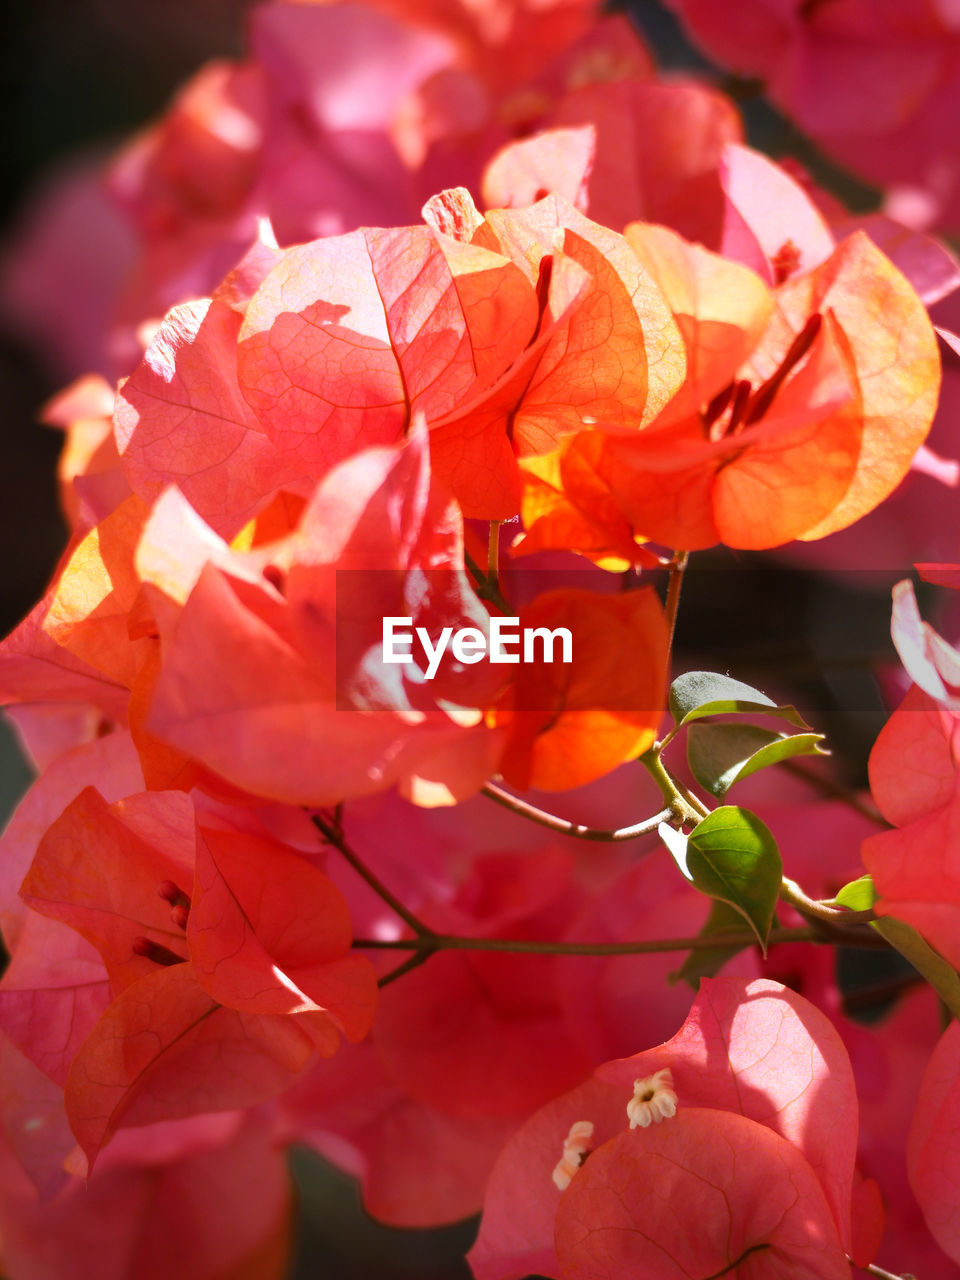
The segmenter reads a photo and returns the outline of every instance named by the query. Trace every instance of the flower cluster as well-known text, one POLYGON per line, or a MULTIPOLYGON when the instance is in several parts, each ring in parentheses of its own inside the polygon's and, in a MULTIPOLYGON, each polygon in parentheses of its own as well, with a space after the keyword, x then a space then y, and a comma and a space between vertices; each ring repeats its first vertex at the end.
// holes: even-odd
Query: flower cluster
MULTIPOLYGON (((763 817, 725 801, 728 789, 791 757, 819 755, 821 738, 794 709, 726 675, 689 671, 671 684, 679 589, 692 550, 771 551, 835 568, 899 529, 903 505, 926 510, 936 535, 907 554, 939 556, 956 465, 926 447, 941 393, 941 340, 927 311, 960 285, 960 268, 944 245, 881 214, 856 220, 808 179, 747 147, 733 102, 698 79, 661 78, 625 19, 601 18, 589 0, 371 0, 366 4, 273 2, 253 10, 249 56, 203 69, 156 122, 91 182, 127 232, 106 304, 30 290, 55 219, 24 250, 2 287, 75 373, 79 350, 94 365, 45 410, 66 435, 59 480, 71 538, 43 600, 0 646, 0 696, 39 774, 0 841, 0 924, 11 961, 0 983, 0 1258, 13 1280, 154 1275, 278 1277, 287 1267, 290 1195, 281 1151, 304 1142, 361 1180, 366 1207, 391 1225, 429 1227, 484 1211, 470 1262, 477 1280, 720 1277, 842 1279, 875 1260, 947 1280, 960 1256, 954 1144, 960 1118, 957 1027, 940 1034, 937 997, 960 1018, 960 865, 954 855, 959 658, 898 587, 893 635, 916 687, 882 732, 869 763, 876 808, 818 774, 832 798, 811 800, 807 767, 749 782, 763 817), (930 983, 902 981, 879 1023, 861 1022, 827 945, 901 952, 930 983), (484 640, 500 618, 572 637, 565 660, 470 661, 446 639, 465 628, 484 640), (384 661, 386 619, 430 640, 436 660, 384 661)), ((795 21, 817 29, 841 4, 807 6, 795 21)), ((958 340, 940 324, 949 386, 958 340)), ((706 30, 717 6, 677 5, 706 30)))

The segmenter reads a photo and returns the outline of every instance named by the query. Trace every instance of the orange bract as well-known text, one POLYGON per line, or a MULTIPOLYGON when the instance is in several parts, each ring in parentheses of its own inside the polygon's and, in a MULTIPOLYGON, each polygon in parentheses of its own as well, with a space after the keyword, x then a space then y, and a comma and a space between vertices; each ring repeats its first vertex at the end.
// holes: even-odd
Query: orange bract
POLYGON ((572 663, 521 664, 507 707, 494 713, 493 723, 507 727, 508 739, 501 766, 504 777, 515 787, 561 790, 583 785, 642 753, 652 744, 662 715, 665 692, 667 649, 666 626, 660 604, 651 588, 607 596, 567 588, 543 594, 520 615, 523 628, 568 628, 572 634, 572 663))
POLYGON ((682 241, 667 230, 636 225, 626 236, 668 298, 687 346, 687 382, 655 420, 639 432, 629 433, 606 421, 593 441, 586 434, 564 440, 551 463, 526 464, 534 475, 523 503, 531 549, 569 545, 597 558, 613 553, 628 562, 637 559, 629 544, 637 538, 692 550, 719 542, 751 550, 825 536, 863 516, 887 496, 904 475, 932 420, 939 384, 936 339, 922 304, 905 279, 861 232, 843 243, 822 266, 771 291, 752 271, 682 241), (577 534, 577 524, 588 530, 578 541, 558 541, 577 534))

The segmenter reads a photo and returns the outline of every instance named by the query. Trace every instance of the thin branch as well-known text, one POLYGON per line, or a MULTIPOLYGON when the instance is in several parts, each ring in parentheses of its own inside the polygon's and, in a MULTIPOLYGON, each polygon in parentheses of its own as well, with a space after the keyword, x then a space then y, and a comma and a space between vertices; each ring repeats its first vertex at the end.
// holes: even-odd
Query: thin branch
POLYGON ((864 800, 855 793, 840 783, 812 771, 796 760, 788 759, 780 762, 781 767, 785 769, 825 796, 842 801, 849 807, 883 829, 889 829, 889 825, 872 803, 864 800))
POLYGON ((514 611, 503 595, 497 581, 492 581, 482 570, 469 553, 464 551, 465 564, 475 583, 474 590, 477 597, 490 603, 504 616, 514 616, 514 611))
POLYGON ((476 585, 482 588, 486 583, 487 579, 486 575, 470 554, 465 549, 464 554, 465 564, 476 585))
POLYGON ((685 822, 695 825, 710 813, 709 809, 667 770, 660 757, 661 746, 655 745, 637 758, 648 771, 676 816, 685 822))
POLYGON ((674 808, 665 808, 651 817, 633 825, 617 829, 594 828, 579 824, 539 808, 521 799, 492 783, 488 783, 482 788, 483 794, 516 814, 556 832, 582 839, 603 842, 617 842, 634 839, 654 832, 660 824, 675 818, 674 808))
MULTIPOLYGON (((857 1266, 857 1269, 877 1278, 880 1280, 914 1280, 914 1277, 888 1271, 874 1264, 869 1264, 865 1266, 857 1266)), ((853 1266, 853 1259, 848 1259, 853 1266)))
POLYGON ((698 812, 701 818, 709 817, 711 811, 690 788, 675 778, 673 778, 674 783, 679 794, 687 803, 692 808, 698 812))
POLYGON ((869 923, 877 919, 873 909, 854 911, 810 898, 795 881, 783 877, 779 897, 791 905, 804 916, 832 925, 837 924, 842 926, 869 923))
POLYGON ((489 524, 488 547, 487 582, 499 591, 500 587, 499 578, 499 555, 500 533, 500 522, 492 519, 489 524))
POLYGON ((414 932, 419 938, 430 938, 431 932, 366 866, 347 842, 341 830, 319 813, 311 813, 311 820, 329 844, 333 845, 356 872, 368 885, 414 932))
MULTIPOLYGON (((718 947, 751 946, 757 942, 755 933, 744 931, 693 937, 623 942, 556 942, 522 939, 464 937, 440 934, 393 940, 358 938, 354 940, 353 946, 359 949, 419 952, 427 956, 442 950, 521 953, 546 955, 599 956, 639 955, 691 950, 710 950, 718 947)), ((816 927, 773 930, 769 938, 769 946, 784 943, 807 942, 824 945, 831 945, 835 940, 816 927)), ((864 930, 849 943, 869 948, 887 948, 887 943, 872 931, 864 930)))
POLYGON ((433 953, 433 949, 425 947, 416 951, 404 961, 379 979, 377 984, 379 988, 383 988, 407 973, 426 962, 433 953))
POLYGON ((689 559, 689 551, 677 551, 670 567, 665 606, 665 615, 667 623, 668 635, 667 654, 671 654, 683 580, 689 559))

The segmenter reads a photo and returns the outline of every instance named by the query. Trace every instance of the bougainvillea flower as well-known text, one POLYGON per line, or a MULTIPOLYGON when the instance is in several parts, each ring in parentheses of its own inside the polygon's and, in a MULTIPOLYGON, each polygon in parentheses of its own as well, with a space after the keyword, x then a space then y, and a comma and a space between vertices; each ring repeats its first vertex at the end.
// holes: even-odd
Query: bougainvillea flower
POLYGON ((840 163, 877 185, 894 189, 896 216, 956 228, 958 214, 955 118, 960 85, 957 13, 948 4, 932 3, 904 8, 896 3, 865 6, 854 0, 812 4, 791 0, 751 0, 728 15, 708 0, 669 0, 701 46, 718 61, 742 75, 761 78, 771 100, 840 163))
POLYGON ((284 1157, 263 1118, 253 1118, 238 1127, 236 1123, 205 1140, 163 1152, 147 1130, 132 1131, 140 1146, 127 1148, 123 1159, 109 1160, 88 1179, 74 1175, 54 1199, 38 1198, 4 1144, 0 1165, 0 1229, 3 1233, 5 1266, 23 1280, 50 1280, 73 1271, 93 1280, 110 1280, 133 1274, 155 1280, 174 1273, 186 1280, 208 1280, 212 1276, 229 1276, 238 1280, 281 1280, 289 1266, 292 1205, 291 1184, 284 1157))
POLYGON ((851 1274, 815 1173, 796 1148, 767 1127, 736 1113, 691 1107, 638 1137, 627 1130, 596 1150, 564 1196, 557 1213, 556 1248, 560 1275, 566 1280, 616 1280, 626 1272, 640 1280, 678 1280, 691 1274, 756 1276, 760 1280, 845 1280, 851 1274), (683 1213, 663 1213, 663 1201, 683 1206, 683 1213), (693 1222, 711 1225, 697 1232, 693 1222))
POLYGON ((527 212, 480 219, 465 192, 430 202, 428 227, 362 231, 289 250, 252 297, 239 336, 238 374, 241 390, 277 450, 312 475, 322 475, 332 463, 360 446, 401 440, 414 413, 423 413, 431 432, 434 466, 467 515, 505 519, 517 512, 520 482, 513 453, 545 453, 562 431, 580 428, 588 415, 642 422, 674 391, 679 380, 672 322, 660 293, 620 239, 553 199, 527 212))
POLYGON ((172 307, 209 294, 255 238, 257 218, 268 217, 284 246, 369 225, 400 226, 414 221, 424 200, 440 188, 461 184, 478 191, 483 164, 504 143, 535 128, 566 93, 593 82, 652 75, 652 62, 625 19, 599 19, 595 0, 565 0, 551 4, 444 5, 263 3, 249 14, 249 55, 237 63, 222 58, 205 66, 180 90, 159 120, 128 143, 110 164, 91 164, 54 182, 31 211, 30 230, 11 255, 6 286, 8 312, 59 353, 71 377, 92 367, 109 375, 129 372, 142 353, 144 332, 172 307))
POLYGON ((956 1261, 960 1261, 960 1209, 956 1196, 958 1149, 960 1125, 960 1030, 955 1023, 946 1030, 924 1073, 919 1098, 911 1127, 907 1155, 911 1186, 920 1204, 931 1233, 947 1254, 956 1261))
POLYGON ((508 782, 521 789, 563 790, 586 784, 651 747, 661 718, 665 692, 668 639, 660 601, 648 587, 612 596, 572 588, 544 593, 520 613, 521 627, 566 627, 575 637, 571 664, 522 663, 505 700, 494 712, 493 722, 509 731, 499 769, 508 782), (633 655, 629 664, 619 660, 624 652, 633 655))
MULTIPOLYGON (((864 235, 852 236, 813 272, 792 276, 772 292, 752 273, 658 228, 630 227, 626 237, 662 286, 682 327, 688 350, 688 376, 684 388, 648 428, 632 435, 610 429, 601 445, 575 437, 562 443, 555 475, 539 475, 531 514, 570 525, 570 506, 589 524, 591 510, 620 512, 609 537, 594 537, 588 551, 621 552, 626 545, 624 517, 635 538, 651 538, 668 546, 703 547, 721 541, 737 547, 761 548, 798 538, 815 539, 853 522, 880 502, 897 484, 929 430, 936 403, 939 358, 931 325, 910 286, 864 235)), ((533 523, 534 546, 545 546, 544 536, 533 523)))
POLYGON ((323 873, 282 845, 241 833, 198 829, 192 803, 183 793, 145 793, 110 806, 90 788, 67 808, 43 838, 21 891, 29 906, 75 929, 99 950, 115 997, 78 1048, 66 1075, 66 1104, 71 1126, 91 1162, 116 1128, 251 1105, 287 1086, 315 1054, 331 1055, 342 1034, 360 1040, 371 1024, 375 999, 374 973, 367 960, 349 955, 351 932, 345 902, 323 873))
POLYGON ((915 1113, 924 1109, 928 1092, 923 1086, 923 1077, 943 1031, 935 992, 919 984, 876 1023, 866 1026, 841 1016, 833 1019, 848 1048, 857 1083, 860 1112, 859 1168, 880 1186, 885 1214, 881 1257, 886 1270, 928 1275, 931 1280, 951 1280, 956 1267, 932 1239, 908 1179, 908 1168, 904 1156, 915 1113))
MULTIPOLYGON (((900 659, 907 673, 914 682, 944 708, 954 713, 960 710, 960 700, 951 690, 960 684, 960 652, 946 641, 934 628, 922 620, 911 581, 908 579, 894 585, 891 634, 900 659)), ((942 575, 949 572, 949 566, 936 566, 933 572, 942 575)))
POLYGON ((177 485, 193 506, 217 531, 232 536, 276 490, 301 478, 305 468, 279 454, 241 394, 236 375, 236 339, 243 317, 223 301, 188 303, 172 311, 158 331, 139 366, 120 388, 116 416, 116 440, 125 474, 133 490, 150 502, 171 484, 177 485))
POLYGON ((203 517, 229 536, 280 486, 299 488, 360 447, 402 440, 414 414, 423 414, 431 431, 435 467, 469 515, 506 518, 518 510, 520 482, 513 453, 544 452, 562 431, 581 427, 586 415, 646 422, 676 389, 682 376, 682 353, 667 305, 623 241, 564 205, 545 201, 527 216, 505 214, 488 227, 463 194, 467 206, 458 215, 467 233, 451 239, 445 206, 431 204, 432 227, 363 230, 284 251, 240 312, 224 300, 178 307, 159 330, 138 371, 122 386, 117 409, 118 441, 126 476, 134 491, 150 501, 169 483, 178 483, 203 517))
POLYGON ((667 224, 691 239, 718 247, 723 213, 723 200, 718 177, 724 145, 742 139, 742 129, 737 111, 727 97, 699 83, 632 78, 585 86, 566 95, 544 123, 549 127, 528 138, 512 142, 492 159, 484 172, 482 194, 486 207, 519 207, 532 204, 546 192, 560 193, 596 222, 619 231, 630 222, 641 220, 667 224))
POLYGON ((960 964, 960 847, 957 824, 960 811, 955 753, 958 729, 957 716, 915 685, 880 733, 869 760, 871 789, 880 811, 896 828, 867 838, 861 854, 877 890, 876 913, 894 916, 912 925, 954 965, 960 964))
MULTIPOLYGON (((373 1040, 386 1072, 409 1097, 456 1116, 524 1116, 583 1077, 589 1062, 578 1050, 575 1031, 565 1023, 556 959, 450 952, 386 989, 373 1040)), ((445 910, 427 910, 427 920, 434 929, 480 937, 556 937, 562 935, 578 907, 570 858, 550 851, 537 855, 494 855, 478 858, 456 897, 445 910)))
POLYGON ((111 1002, 110 981, 102 959, 84 937, 57 921, 31 911, 26 914, 23 928, 0 985, 0 1028, 36 1067, 62 1088, 72 1062, 81 1045, 111 1002))
POLYGON ((79 744, 56 759, 35 782, 21 802, 0 839, 0 923, 7 948, 12 952, 17 944, 27 913, 18 893, 32 862, 41 839, 52 823, 84 789, 95 785, 109 803, 142 790, 144 783, 138 757, 129 736, 122 732, 113 732, 79 744))
POLYGON ((45 351, 48 364, 61 379, 75 378, 93 371, 111 377, 115 367, 110 348, 118 298, 139 251, 135 231, 106 190, 101 159, 72 157, 49 172, 22 212, 0 265, 0 308, 5 324, 16 324, 19 333, 45 351))
MULTIPOLYGON (((372 0, 370 8, 450 34, 472 51, 472 57, 492 79, 522 80, 537 63, 545 62, 587 31, 596 11, 596 0, 481 0, 378 0, 372 0)), ((330 0, 307 0, 308 3, 330 4, 330 0)))
POLYGON ((478 1280, 523 1276, 532 1270, 553 1277, 620 1276, 625 1268, 644 1278, 720 1273, 734 1266, 758 1277, 808 1276, 822 1280, 846 1278, 857 1120, 856 1097, 847 1052, 829 1020, 805 1000, 774 982, 729 979, 705 982, 684 1026, 667 1044, 599 1068, 591 1080, 539 1111, 507 1144, 492 1175, 479 1237, 469 1258, 478 1280), (589 1153, 562 1191, 552 1175, 574 1125, 593 1124, 589 1153), (793 1184, 782 1202, 774 1203, 775 1187, 786 1186, 785 1167, 793 1184), (767 1170, 762 1191, 750 1181, 767 1170), (631 1116, 655 1122, 631 1126, 631 1116))
MULTIPOLYGON (((172 611, 147 729, 234 783, 265 797, 296 803, 329 804, 422 776, 455 795, 475 790, 494 770, 502 735, 473 720, 465 725, 440 707, 418 668, 382 663, 383 617, 408 616, 438 632, 444 624, 460 627, 487 617, 462 572, 462 527, 456 510, 431 483, 423 435, 400 450, 371 451, 337 467, 320 485, 288 540, 245 558, 221 544, 224 565, 237 561, 237 573, 199 558, 187 590, 163 569, 154 580, 168 600, 183 605, 172 611), (436 571, 437 591, 423 594, 420 570, 436 571), (337 571, 351 606, 338 609, 337 571), (346 629, 347 643, 338 643, 338 620, 346 629)), ((490 679, 471 668, 455 678, 458 705, 483 706, 490 679)), ((150 554, 158 566, 177 563, 158 542, 150 554)), ((178 537, 175 521, 157 530, 178 537)))
POLYGON ((88 375, 73 382, 42 408, 42 421, 65 431, 65 440, 58 466, 61 506, 71 530, 81 532, 100 521, 123 501, 130 491, 122 472, 113 433, 114 388, 98 375, 88 375))

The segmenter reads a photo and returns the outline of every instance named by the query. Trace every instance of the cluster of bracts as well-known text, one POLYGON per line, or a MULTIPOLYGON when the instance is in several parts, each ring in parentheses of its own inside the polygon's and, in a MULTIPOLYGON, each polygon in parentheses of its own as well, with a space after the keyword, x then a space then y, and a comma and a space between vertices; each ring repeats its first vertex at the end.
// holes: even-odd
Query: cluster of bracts
MULTIPOLYGON (((699 39, 733 70, 769 77, 771 96, 836 157, 892 191, 885 212, 856 219, 809 178, 745 146, 737 108, 706 79, 660 77, 632 28, 587 0, 369 0, 367 5, 275 2, 252 9, 249 57, 203 68, 162 118, 105 168, 72 179, 61 195, 88 288, 65 295, 44 263, 64 251, 56 206, 19 247, 5 297, 77 378, 46 410, 66 436, 60 479, 72 536, 45 598, 0 648, 0 695, 39 774, 0 842, 0 924, 12 960, 0 984, 0 1258, 12 1280, 282 1277, 292 1217, 285 1148, 305 1143, 360 1179, 369 1212, 395 1226, 434 1226, 484 1211, 470 1262, 477 1280, 543 1275, 564 1280, 842 1280, 868 1264, 948 1280, 960 1259, 960 1029, 939 1014, 960 1015, 960 813, 957 760, 959 654, 921 620, 909 587, 897 588, 893 635, 914 683, 871 755, 872 815, 773 772, 750 784, 787 870, 830 924, 841 885, 870 873, 842 903, 874 912, 861 931, 918 959, 932 986, 908 982, 881 1022, 856 1022, 836 985, 833 948, 800 938, 809 920, 744 893, 713 893, 770 947, 731 946, 670 982, 680 957, 629 949, 709 928, 709 888, 682 850, 715 797, 771 759, 817 748, 812 735, 769 734, 720 783, 690 756, 695 778, 662 795, 637 757, 659 755, 670 677, 673 610, 649 583, 649 570, 679 575, 691 550, 785 548, 824 568, 925 561, 932 581, 960 582, 955 465, 924 444, 957 374, 948 310, 960 266, 922 224, 957 225, 950 98, 960 95, 960 30, 947 5, 675 1, 699 39), (571 663, 443 663, 437 675, 377 660, 384 617, 403 617, 432 635, 514 612, 524 626, 574 629, 571 663), (591 843, 492 802, 489 783, 609 832, 669 806, 666 837, 591 843), (508 567, 532 566, 522 600, 510 597, 508 567)), ((759 707, 727 694, 672 708, 676 724, 759 707)))

